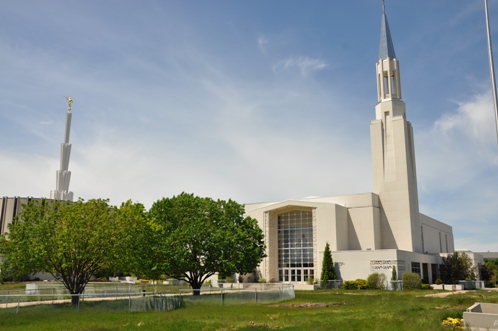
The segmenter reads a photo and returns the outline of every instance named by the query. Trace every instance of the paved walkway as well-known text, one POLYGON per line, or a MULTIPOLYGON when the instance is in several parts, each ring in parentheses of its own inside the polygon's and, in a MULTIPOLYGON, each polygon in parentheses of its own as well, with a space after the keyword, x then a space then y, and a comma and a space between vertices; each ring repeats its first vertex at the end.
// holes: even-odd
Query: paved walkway
MULTIPOLYGON (((476 290, 458 290, 456 291, 450 291, 439 293, 433 294, 429 294, 423 296, 427 297, 446 297, 450 295, 461 294, 472 292, 476 292, 476 290)), ((497 292, 498 290, 498 288, 483 288, 485 289, 481 289, 481 291, 490 291, 497 292)))

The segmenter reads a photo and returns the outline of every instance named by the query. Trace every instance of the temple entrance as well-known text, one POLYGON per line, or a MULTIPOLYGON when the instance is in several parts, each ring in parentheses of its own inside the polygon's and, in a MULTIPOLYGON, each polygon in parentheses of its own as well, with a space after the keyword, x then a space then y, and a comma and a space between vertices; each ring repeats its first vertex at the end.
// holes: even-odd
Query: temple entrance
POLYGON ((314 277, 313 250, 313 241, 312 212, 296 210, 278 215, 278 257, 279 281, 294 282, 302 282, 314 277))

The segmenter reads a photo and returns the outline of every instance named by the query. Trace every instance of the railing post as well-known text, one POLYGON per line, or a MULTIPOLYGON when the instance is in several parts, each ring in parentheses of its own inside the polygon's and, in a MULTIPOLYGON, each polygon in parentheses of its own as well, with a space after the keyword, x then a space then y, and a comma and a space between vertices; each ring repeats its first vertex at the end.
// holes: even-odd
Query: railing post
POLYGON ((18 297, 18 302, 16 312, 16 314, 18 314, 20 302, 20 294, 18 297))

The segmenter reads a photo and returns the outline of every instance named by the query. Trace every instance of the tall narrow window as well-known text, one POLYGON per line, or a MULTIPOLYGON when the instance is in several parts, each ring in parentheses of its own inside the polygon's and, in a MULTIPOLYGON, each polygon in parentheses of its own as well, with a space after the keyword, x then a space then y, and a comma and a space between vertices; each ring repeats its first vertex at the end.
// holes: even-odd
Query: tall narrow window
POLYGON ((396 72, 392 72, 393 75, 391 77, 391 97, 396 99, 397 95, 396 85, 394 73, 396 72))
POLYGON ((390 96, 389 83, 388 78, 386 74, 383 78, 384 95, 384 98, 390 98, 390 96))
POLYGON ((301 211, 297 210, 278 215, 278 259, 279 281, 301 282, 314 277, 313 238, 312 215, 311 211, 301 211))
POLYGON ((422 248, 422 252, 425 253, 424 237, 423 228, 423 226, 421 226, 421 236, 422 248))
POLYGON ((440 249, 440 253, 442 253, 442 243, 441 232, 439 232, 439 237, 440 249))
POLYGON ((420 262, 413 262, 411 263, 412 271, 413 273, 417 273, 417 274, 421 275, 420 264, 420 262))

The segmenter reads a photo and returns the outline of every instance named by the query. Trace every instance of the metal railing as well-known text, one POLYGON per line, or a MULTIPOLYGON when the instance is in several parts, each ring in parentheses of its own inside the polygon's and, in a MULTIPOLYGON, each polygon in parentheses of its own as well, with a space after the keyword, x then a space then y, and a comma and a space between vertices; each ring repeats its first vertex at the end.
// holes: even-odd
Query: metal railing
POLYGON ((284 301, 295 298, 294 288, 292 284, 244 284, 242 288, 232 289, 206 287, 195 291, 191 289, 180 289, 171 291, 153 292, 136 291, 130 292, 115 292, 72 294, 66 293, 62 294, 58 293, 39 294, 0 294, 0 313, 17 313, 30 310, 50 310, 55 306, 79 310, 116 310, 141 311, 166 311, 186 306, 207 304, 212 305, 232 305, 250 303, 268 303, 284 301), (70 305, 73 297, 78 297, 77 304, 70 305))

